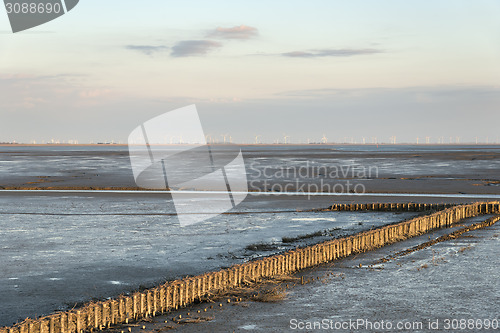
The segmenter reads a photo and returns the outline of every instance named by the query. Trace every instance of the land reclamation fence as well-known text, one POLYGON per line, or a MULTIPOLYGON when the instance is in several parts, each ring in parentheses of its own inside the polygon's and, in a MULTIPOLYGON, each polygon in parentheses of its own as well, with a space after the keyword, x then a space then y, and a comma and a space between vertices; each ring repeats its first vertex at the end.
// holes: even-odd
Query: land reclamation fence
POLYGON ((451 226, 463 219, 485 214, 500 214, 500 202, 480 202, 456 206, 441 204, 412 204, 377 203, 371 204, 334 204, 325 211, 352 211, 359 210, 388 211, 429 211, 428 215, 416 217, 406 221, 384 226, 350 236, 332 240, 245 263, 235 265, 229 268, 196 276, 168 282, 151 289, 136 292, 130 295, 124 295, 111 300, 90 303, 78 309, 57 313, 37 319, 28 319, 12 327, 0 328, 0 333, 68 333, 89 331, 106 328, 116 324, 127 323, 145 317, 155 316, 194 303, 206 295, 213 294, 239 286, 247 282, 257 281, 263 278, 292 273, 354 254, 371 250, 399 241, 423 234, 432 230, 451 226))

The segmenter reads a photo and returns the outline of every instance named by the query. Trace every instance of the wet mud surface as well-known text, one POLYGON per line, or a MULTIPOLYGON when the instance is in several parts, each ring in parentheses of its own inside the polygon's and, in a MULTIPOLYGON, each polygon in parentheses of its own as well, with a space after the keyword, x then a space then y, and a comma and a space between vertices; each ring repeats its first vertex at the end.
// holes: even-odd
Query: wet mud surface
MULTIPOLYGON (((246 166, 249 190, 254 192, 297 191, 307 192, 316 191, 349 193, 353 192, 390 193, 463 193, 500 194, 500 147, 494 145, 486 146, 395 146, 386 145, 376 146, 315 145, 288 146, 249 145, 241 147, 246 166)), ((127 146, 108 146, 0 146, 0 189, 138 189, 133 178, 127 146)))
POLYGON ((187 227, 180 227, 172 203, 163 197, 111 196, 45 196, 34 193, 21 196, 0 195, 0 268, 0 293, 2 297, 0 304, 0 325, 10 325, 19 319, 52 313, 56 310, 67 310, 82 302, 114 296, 143 287, 150 287, 163 281, 201 273, 260 257, 315 243, 415 216, 415 213, 347 212, 315 212, 291 210, 288 204, 275 207, 268 200, 246 204, 235 214, 225 214, 205 222, 187 227))
MULTIPOLYGON (((394 254, 445 235, 468 225, 486 220, 485 216, 471 219, 455 227, 420 236, 373 251, 364 253, 295 274, 292 280, 267 285, 263 289, 276 288, 283 292, 281 298, 263 302, 255 300, 243 293, 241 299, 236 295, 222 297, 210 303, 202 303, 130 326, 131 332, 273 332, 320 331, 309 328, 316 322, 325 325, 323 329, 343 332, 427 332, 444 331, 491 332, 499 330, 486 330, 484 324, 500 319, 500 292, 498 285, 500 258, 496 255, 500 249, 500 224, 464 233, 459 237, 442 241, 404 255, 397 256, 380 264, 382 258, 391 258, 394 254), (461 319, 484 323, 482 327, 459 329, 446 329, 447 325, 453 325, 452 321, 461 319), (385 329, 375 329, 373 325, 385 325, 385 329), (346 326, 352 322, 356 322, 355 326, 346 326)), ((129 327, 125 326, 109 332, 127 331, 129 327)))

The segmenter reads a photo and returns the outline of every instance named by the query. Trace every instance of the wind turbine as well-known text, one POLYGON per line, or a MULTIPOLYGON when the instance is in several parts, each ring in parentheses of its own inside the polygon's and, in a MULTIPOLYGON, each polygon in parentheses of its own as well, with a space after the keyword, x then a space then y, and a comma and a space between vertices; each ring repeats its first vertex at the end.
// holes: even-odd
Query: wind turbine
POLYGON ((262 136, 260 135, 256 135, 255 138, 255 144, 259 144, 259 142, 258 138, 262 136))
POLYGON ((284 135, 284 144, 287 144, 287 139, 291 137, 287 135, 284 135))

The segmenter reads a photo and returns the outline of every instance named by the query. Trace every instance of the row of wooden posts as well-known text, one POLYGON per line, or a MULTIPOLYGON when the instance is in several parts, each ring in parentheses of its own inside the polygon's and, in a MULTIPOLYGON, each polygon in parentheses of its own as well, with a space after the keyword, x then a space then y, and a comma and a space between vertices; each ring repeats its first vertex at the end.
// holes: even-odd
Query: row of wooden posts
POLYGON ((200 299, 208 293, 214 293, 236 287, 248 281, 256 281, 262 278, 291 273, 351 255, 355 253, 363 252, 418 235, 422 234, 434 229, 450 226, 462 219, 484 214, 499 214, 500 202, 482 202, 450 207, 443 205, 415 204, 396 204, 332 205, 329 210, 351 210, 355 209, 412 211, 444 209, 424 216, 417 217, 407 221, 385 226, 351 236, 333 240, 261 259, 236 265, 229 268, 196 276, 168 282, 155 288, 101 302, 90 303, 79 309, 63 312, 36 319, 28 319, 14 326, 0 329, 0 333, 68 333, 89 331, 106 328, 116 324, 131 322, 144 317, 153 316, 183 307, 200 299))
POLYGON ((391 211, 400 212, 404 211, 417 212, 438 210, 442 210, 451 207, 455 206, 454 204, 434 203, 436 204, 420 203, 370 203, 366 204, 335 204, 329 207, 327 210, 338 211, 358 211, 362 210, 379 211, 391 211))

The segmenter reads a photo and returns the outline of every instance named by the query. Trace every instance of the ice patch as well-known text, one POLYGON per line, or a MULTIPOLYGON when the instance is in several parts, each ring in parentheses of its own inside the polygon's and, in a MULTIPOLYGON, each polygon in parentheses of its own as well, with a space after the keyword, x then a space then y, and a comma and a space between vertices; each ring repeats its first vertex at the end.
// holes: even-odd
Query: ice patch
POLYGON ((334 222, 338 220, 335 218, 293 218, 290 220, 295 221, 325 221, 334 222))
POLYGON ((253 330, 257 329, 257 325, 253 324, 251 324, 247 325, 239 326, 238 328, 245 330, 253 330))

